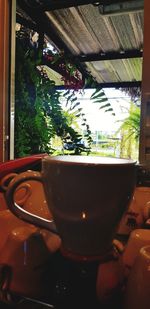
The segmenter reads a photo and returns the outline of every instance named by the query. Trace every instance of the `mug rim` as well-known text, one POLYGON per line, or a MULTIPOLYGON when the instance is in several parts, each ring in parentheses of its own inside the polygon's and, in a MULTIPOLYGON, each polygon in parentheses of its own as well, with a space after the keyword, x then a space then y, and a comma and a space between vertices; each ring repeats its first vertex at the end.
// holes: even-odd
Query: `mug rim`
POLYGON ((132 239, 136 239, 134 238, 141 239, 146 236, 148 235, 149 236, 150 235, 150 231, 147 229, 138 228, 136 229, 132 231, 131 231, 130 235, 129 240, 132 239))
POLYGON ((137 161, 130 159, 123 158, 119 158, 96 156, 90 156, 72 155, 64 155, 54 156, 50 156, 46 155, 42 160, 42 162, 50 162, 53 164, 57 163, 62 164, 69 165, 73 164, 77 165, 94 166, 100 165, 98 166, 136 166, 137 162, 137 161))

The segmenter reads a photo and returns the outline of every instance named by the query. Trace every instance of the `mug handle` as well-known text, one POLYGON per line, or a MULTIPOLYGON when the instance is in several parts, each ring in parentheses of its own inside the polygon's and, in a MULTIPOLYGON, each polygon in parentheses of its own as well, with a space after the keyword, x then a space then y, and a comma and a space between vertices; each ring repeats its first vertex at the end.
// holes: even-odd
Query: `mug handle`
POLYGON ((6 197, 7 205, 10 211, 16 216, 22 220, 29 223, 41 228, 48 230, 53 233, 58 234, 58 232, 55 224, 53 220, 49 220, 30 213, 31 212, 29 212, 25 210, 16 203, 14 201, 14 195, 15 191, 20 184, 26 181, 33 180, 41 182, 43 185, 42 177, 38 171, 38 174, 35 173, 37 172, 30 172, 30 175, 27 175, 22 178, 14 180, 14 182, 10 184, 8 188, 6 193, 6 197))

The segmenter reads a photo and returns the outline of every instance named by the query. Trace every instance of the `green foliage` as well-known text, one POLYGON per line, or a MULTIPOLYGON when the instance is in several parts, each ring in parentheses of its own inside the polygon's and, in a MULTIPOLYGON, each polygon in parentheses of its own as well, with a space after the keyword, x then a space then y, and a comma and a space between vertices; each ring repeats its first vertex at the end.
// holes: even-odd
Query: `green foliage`
POLYGON ((136 106, 133 102, 130 103, 129 116, 125 119, 124 119, 119 130, 123 130, 122 129, 128 132, 127 139, 131 136, 133 136, 136 141, 138 141, 140 134, 140 107, 136 106))
MULTIPOLYGON (((61 93, 55 89, 55 82, 48 79, 46 72, 42 69, 38 71, 37 67, 41 62, 41 54, 37 49, 32 49, 26 44, 26 40, 17 38, 16 41, 16 65, 15 94, 15 157, 21 157, 33 154, 45 152, 50 154, 54 152, 51 146, 51 139, 56 135, 60 137, 63 143, 67 141, 71 142, 74 146, 74 150, 73 154, 80 154, 83 150, 80 144, 82 137, 80 130, 75 130, 73 127, 71 122, 62 109, 60 100, 61 96, 61 93)), ((74 113, 74 117, 77 118, 84 115, 81 108, 79 108, 79 104, 80 104, 74 94, 69 91, 65 94, 67 102, 71 102, 70 107, 70 113, 74 113), (76 112, 73 111, 77 108, 76 112)), ((83 124, 85 127, 85 134, 88 141, 88 147, 83 151, 89 152, 91 139, 89 127, 83 119, 83 124)))
POLYGON ((115 113, 112 107, 112 106, 108 100, 108 99, 105 94, 102 88, 100 88, 98 84, 93 78, 94 77, 89 76, 89 77, 86 82, 85 87, 85 88, 89 86, 95 89, 90 98, 90 99, 94 104, 96 103, 100 105, 99 109, 103 109, 105 113, 106 112, 111 112, 112 115, 115 116, 115 113))
POLYGON ((36 64, 39 62, 37 57, 37 62, 33 61, 35 55, 33 50, 25 49, 25 47, 21 45, 19 40, 17 40, 16 49, 16 65, 15 94, 15 157, 20 157, 37 153, 46 152, 50 153, 51 149, 47 146, 53 133, 51 129, 51 123, 47 123, 46 112, 45 107, 43 103, 43 99, 42 95, 39 95, 41 86, 42 79, 38 73, 36 69, 36 64))
POLYGON ((120 150, 120 156, 125 157, 131 158, 138 159, 138 148, 139 144, 140 128, 140 107, 135 104, 136 103, 131 102, 129 112, 129 116, 124 120, 119 129, 117 133, 120 133, 121 137, 120 150))
POLYGON ((76 134, 70 136, 74 138, 69 139, 71 138, 68 136, 64 139, 64 143, 70 143, 74 149, 76 154, 77 153, 81 153, 83 151, 88 153, 90 150, 92 140, 91 133, 91 132, 84 113, 82 108, 80 107, 80 103, 78 100, 74 91, 66 91, 64 94, 66 109, 64 112, 64 114, 67 120, 68 126, 72 128, 72 127, 76 127, 76 134), (86 143, 87 147, 83 146, 82 142, 81 142, 83 139, 86 143), (80 119, 81 125, 79 125, 78 120, 79 119, 80 119), (81 129, 82 127, 82 131, 81 133, 81 129))

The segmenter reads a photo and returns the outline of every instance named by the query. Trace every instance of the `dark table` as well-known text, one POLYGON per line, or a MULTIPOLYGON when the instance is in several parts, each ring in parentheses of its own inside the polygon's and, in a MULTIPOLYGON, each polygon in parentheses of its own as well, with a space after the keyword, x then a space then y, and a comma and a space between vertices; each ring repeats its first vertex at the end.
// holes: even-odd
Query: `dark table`
POLYGON ((7 299, 11 299, 7 303, 1 298, 0 308, 17 309, 25 309, 23 308, 31 309, 43 309, 47 308, 62 309, 62 308, 69 309, 89 309, 110 309, 114 308, 117 309, 121 309, 123 296, 119 291, 113 295, 110 302, 106 305, 101 304, 97 299, 96 294, 96 284, 97 270, 99 262, 98 261, 92 262, 75 262, 62 256, 62 254, 58 251, 50 257, 49 261, 45 267, 45 272, 44 283, 47 288, 46 295, 41 299, 33 300, 27 298, 20 295, 16 295, 13 293, 8 291, 8 295, 7 299))

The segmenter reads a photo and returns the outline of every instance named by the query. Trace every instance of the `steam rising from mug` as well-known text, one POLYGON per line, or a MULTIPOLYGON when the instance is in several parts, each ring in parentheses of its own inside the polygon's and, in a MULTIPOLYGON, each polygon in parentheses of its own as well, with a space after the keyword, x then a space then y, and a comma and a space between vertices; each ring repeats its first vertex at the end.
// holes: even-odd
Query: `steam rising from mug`
POLYGON ((54 157, 46 156, 42 161, 42 170, 41 174, 37 172, 30 171, 28 177, 14 183, 9 188, 6 194, 7 201, 9 209, 17 216, 28 222, 59 234, 62 240, 62 244, 65 250, 74 254, 86 256, 101 256, 107 253, 111 246, 115 231, 123 213, 128 205, 134 191, 136 180, 136 173, 137 167, 135 162, 131 160, 101 157, 79 156, 58 156, 54 157), (50 211, 53 217, 53 221, 46 220, 28 213, 14 203, 13 198, 14 191, 20 183, 28 180, 34 180, 41 181, 43 184, 47 202, 50 211))

